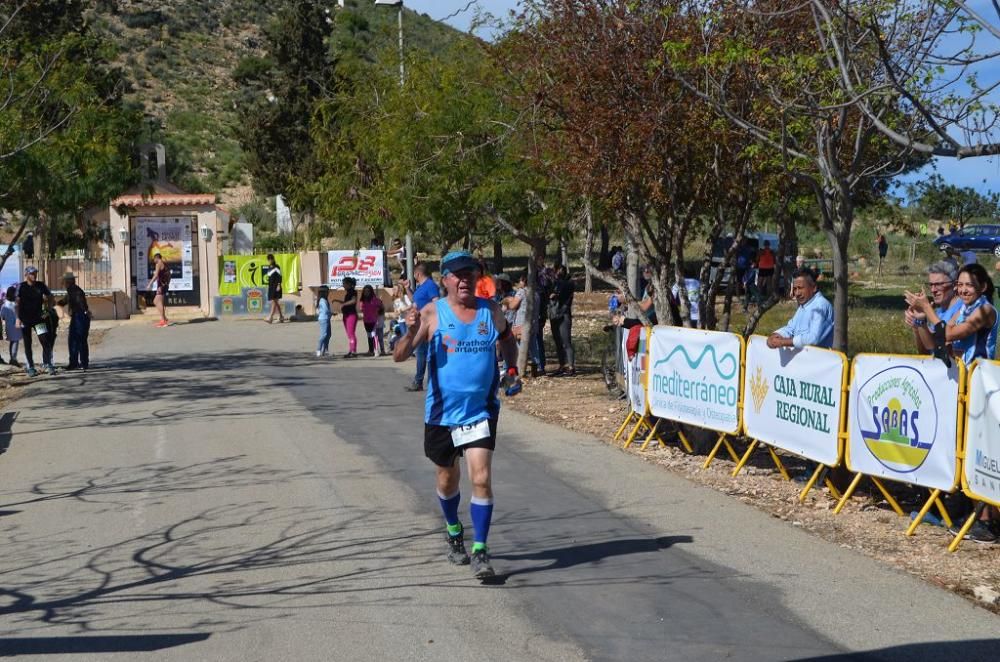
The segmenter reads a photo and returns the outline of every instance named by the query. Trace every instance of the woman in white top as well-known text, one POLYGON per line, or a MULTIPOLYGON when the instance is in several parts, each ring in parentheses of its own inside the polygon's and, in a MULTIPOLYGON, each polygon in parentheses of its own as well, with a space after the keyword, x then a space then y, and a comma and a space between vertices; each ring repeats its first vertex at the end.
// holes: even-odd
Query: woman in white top
POLYGON ((6 334, 9 342, 10 354, 9 364, 16 367, 20 365, 17 359, 19 344, 22 338, 22 329, 18 327, 15 303, 17 292, 16 286, 10 286, 6 292, 6 297, 0 310, 0 316, 6 329, 6 334))

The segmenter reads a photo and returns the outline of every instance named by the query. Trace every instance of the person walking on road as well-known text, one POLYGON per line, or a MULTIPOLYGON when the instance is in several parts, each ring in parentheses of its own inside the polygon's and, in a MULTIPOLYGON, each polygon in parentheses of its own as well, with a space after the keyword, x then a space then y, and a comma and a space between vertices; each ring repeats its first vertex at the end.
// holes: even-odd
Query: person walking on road
POLYGON ((343 278, 344 297, 341 303, 341 312, 348 342, 348 351, 343 358, 356 358, 357 345, 356 330, 358 318, 357 315, 357 308, 358 298, 356 288, 356 281, 353 277, 347 276, 343 278))
POLYGON ((37 280, 37 267, 28 265, 25 269, 25 281, 20 284, 16 298, 17 325, 23 332, 24 347, 26 359, 26 372, 29 377, 36 376, 32 346, 32 331, 37 336, 42 349, 42 366, 51 375, 55 375, 55 368, 53 362, 53 349, 57 320, 49 318, 54 317, 53 305, 54 301, 51 292, 44 282, 37 280))
MULTIPOLYGON (((413 294, 413 301, 417 310, 422 310, 430 303, 438 300, 440 293, 437 285, 430 276, 430 272, 425 263, 419 263, 414 268, 414 278, 417 284, 413 294)), ((422 391, 426 367, 427 355, 426 348, 417 345, 412 351, 416 356, 416 373, 412 383, 406 387, 406 391, 422 391)))
POLYGON ((319 339, 316 352, 316 357, 326 356, 329 351, 329 343, 331 335, 331 320, 332 314, 329 299, 329 288, 325 285, 319 287, 317 291, 317 319, 319 323, 320 331, 319 339))
POLYGON ((10 357, 9 364, 14 367, 21 366, 17 359, 18 350, 22 337, 22 330, 17 323, 16 299, 18 287, 11 285, 7 289, 5 293, 6 297, 0 310, 0 319, 2 319, 5 334, 8 340, 10 357))
POLYGON ((493 510, 492 474, 491 469, 500 405, 497 391, 502 384, 508 396, 516 394, 521 386, 516 364, 516 346, 511 329, 497 303, 476 297, 476 282, 480 272, 478 262, 467 251, 456 251, 444 256, 441 265, 447 297, 407 312, 407 332, 395 346, 394 361, 406 361, 415 346, 427 346, 429 380, 425 408, 424 452, 436 466, 437 492, 446 525, 447 557, 450 562, 460 565, 471 563, 473 574, 482 580, 495 575, 488 552, 487 541, 493 510), (471 560, 464 543, 464 529, 458 514, 460 502, 460 468, 456 460, 465 457, 473 488, 470 511, 474 531, 471 560), (502 380, 496 364, 496 352, 498 346, 508 368, 502 380))
POLYGON ((558 376, 575 376, 575 354, 572 339, 572 308, 574 296, 574 285, 569 275, 568 268, 564 265, 559 265, 555 271, 555 277, 552 290, 548 304, 548 316, 559 363, 558 376))
POLYGON ((165 298, 169 290, 169 286, 171 279, 171 272, 169 267, 163 259, 160 253, 155 253, 153 257, 154 261, 154 273, 147 286, 147 290, 152 290, 155 282, 154 305, 160 315, 160 320, 154 325, 159 328, 169 326, 169 322, 165 313, 165 298))
POLYGON ((60 301, 60 305, 64 305, 70 318, 68 340, 69 360, 66 370, 89 369, 89 345, 88 341, 91 318, 91 314, 84 290, 76 284, 75 274, 66 273, 63 278, 64 284, 67 294, 66 298, 60 301))
POLYGON ((279 317, 279 323, 285 323, 285 318, 281 307, 282 291, 282 273, 280 268, 277 264, 273 254, 267 254, 268 266, 267 278, 268 286, 268 291, 267 296, 270 307, 269 314, 266 321, 270 324, 273 323, 273 318, 276 313, 279 317))

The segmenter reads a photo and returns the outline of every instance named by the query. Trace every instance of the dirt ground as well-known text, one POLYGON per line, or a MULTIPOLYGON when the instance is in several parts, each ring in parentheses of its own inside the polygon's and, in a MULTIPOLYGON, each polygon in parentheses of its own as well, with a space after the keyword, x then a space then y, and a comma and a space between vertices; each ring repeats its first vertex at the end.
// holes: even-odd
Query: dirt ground
MULTIPOLYGON (((1000 544, 984 545, 965 540, 955 554, 946 551, 952 536, 942 527, 922 524, 911 538, 903 534, 910 522, 909 514, 919 509, 928 492, 886 482, 908 516, 900 519, 873 485, 866 480, 840 514, 832 514, 836 502, 825 487, 812 490, 803 504, 797 498, 805 483, 784 480, 765 450, 758 450, 740 476, 731 477, 734 464, 723 451, 708 469, 702 469, 706 454, 689 455, 680 447, 674 434, 667 434, 668 448, 657 448, 653 443, 642 453, 637 442, 624 452, 636 456, 637 461, 650 462, 695 482, 716 489, 842 547, 858 551, 975 601, 973 590, 984 586, 1000 592, 1000 544)), ((595 366, 579 368, 577 377, 540 377, 527 380, 522 396, 504 401, 508 406, 555 424, 612 442, 612 437, 627 414, 627 402, 610 396, 595 366)), ((782 454, 782 459, 793 478, 804 475, 807 470, 804 460, 782 454)), ((733 441, 739 454, 747 447, 747 439, 733 441)), ((595 319, 583 326, 599 328, 603 321, 595 319)), ((1000 606, 987 606, 1000 614, 1000 606)), ((574 318, 574 336, 578 324, 574 318)))

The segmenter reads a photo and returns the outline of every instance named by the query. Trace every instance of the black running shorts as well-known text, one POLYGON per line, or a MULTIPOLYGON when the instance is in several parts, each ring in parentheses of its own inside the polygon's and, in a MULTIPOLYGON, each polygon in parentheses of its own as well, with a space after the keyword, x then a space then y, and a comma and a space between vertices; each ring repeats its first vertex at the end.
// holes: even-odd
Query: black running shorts
POLYGON ((491 450, 495 450, 497 419, 489 419, 489 437, 455 448, 449 427, 429 424, 425 424, 425 431, 424 448, 425 456, 435 464, 442 467, 449 467, 454 466, 456 459, 462 456, 465 448, 485 448, 491 450))

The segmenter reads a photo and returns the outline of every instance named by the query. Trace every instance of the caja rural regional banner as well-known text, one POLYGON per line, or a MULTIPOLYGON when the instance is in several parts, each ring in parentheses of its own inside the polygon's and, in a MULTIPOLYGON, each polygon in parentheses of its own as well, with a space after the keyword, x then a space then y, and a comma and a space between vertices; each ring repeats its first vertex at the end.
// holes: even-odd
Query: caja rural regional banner
MULTIPOLYGON (((267 289, 269 269, 266 255, 225 255, 221 260, 219 291, 220 296, 240 296, 244 289, 257 288, 267 289)), ((299 291, 300 271, 300 256, 296 253, 277 253, 273 255, 281 272, 283 295, 299 291)))
POLYGON ((850 471, 947 491, 955 488, 957 477, 957 435, 959 390, 963 369, 955 360, 949 369, 940 359, 930 357, 860 354, 854 358, 848 415, 847 465, 850 471))
POLYGON ((385 268, 384 252, 380 250, 367 250, 353 251, 335 250, 328 252, 328 284, 331 288, 338 289, 343 287, 343 278, 347 276, 354 277, 357 281, 356 285, 359 290, 366 285, 370 285, 376 289, 384 286, 385 280, 385 268))
POLYGON ((842 392, 846 370, 846 359, 842 353, 813 347, 770 349, 764 336, 752 336, 748 342, 745 363, 743 426, 745 435, 829 466, 837 466, 840 456, 839 434, 844 397, 842 392))
POLYGON ((969 383, 969 392, 963 484, 966 492, 973 498, 1000 506, 1000 362, 979 360, 973 367, 969 383))
POLYGON ((660 325, 654 328, 650 342, 649 360, 648 399, 651 413, 655 416, 732 434, 738 432, 740 427, 739 410, 740 372, 742 345, 741 337, 735 334, 660 325))
POLYGON ((169 291, 193 291, 192 225, 194 221, 193 217, 140 217, 135 219, 135 250, 136 290, 141 291, 156 290, 155 282, 152 288, 148 287, 155 270, 153 259, 156 254, 160 254, 171 275, 169 291))

